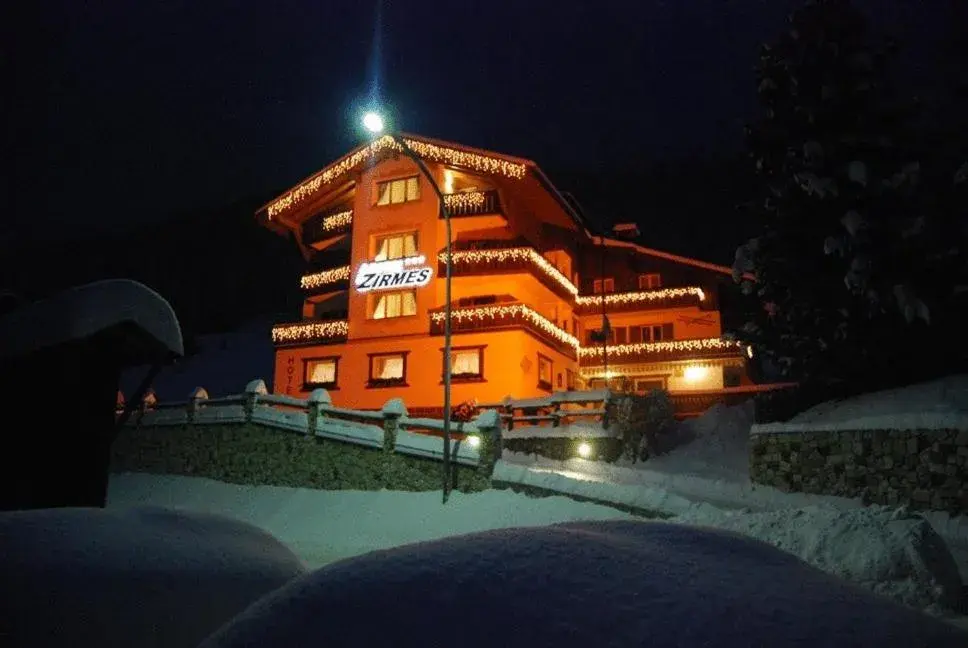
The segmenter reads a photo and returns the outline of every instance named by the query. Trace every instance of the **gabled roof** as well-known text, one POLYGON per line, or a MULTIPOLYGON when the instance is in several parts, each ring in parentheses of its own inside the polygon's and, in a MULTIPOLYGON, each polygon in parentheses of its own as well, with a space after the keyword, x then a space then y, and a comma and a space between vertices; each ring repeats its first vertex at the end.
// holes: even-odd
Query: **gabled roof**
MULTIPOLYGON (((561 206, 564 211, 582 228, 587 227, 583 219, 564 198, 534 161, 458 144, 404 133, 398 135, 410 149, 423 159, 473 171, 479 173, 502 176, 513 179, 523 179, 530 174, 561 206)), ((283 194, 262 206, 256 213, 257 217, 269 222, 345 179, 351 173, 390 151, 399 152, 403 150, 399 143, 390 135, 385 135, 367 144, 361 145, 321 170, 311 175, 283 194)))
MULTIPOLYGON (((729 267, 692 258, 646 247, 634 242, 599 236, 595 236, 589 232, 586 232, 596 245, 604 245, 608 247, 624 248, 644 255, 662 259, 732 276, 733 270, 729 267)), ((755 275, 748 273, 744 273, 742 278, 755 281, 755 275)))

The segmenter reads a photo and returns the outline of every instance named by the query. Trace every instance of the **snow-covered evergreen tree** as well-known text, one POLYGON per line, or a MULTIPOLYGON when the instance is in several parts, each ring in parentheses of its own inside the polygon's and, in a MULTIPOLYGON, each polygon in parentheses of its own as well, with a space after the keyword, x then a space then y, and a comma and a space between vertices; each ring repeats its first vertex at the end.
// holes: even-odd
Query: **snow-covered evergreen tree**
POLYGON ((919 377, 912 367, 924 367, 924 349, 910 341, 925 338, 934 317, 933 307, 945 308, 953 287, 954 264, 951 214, 925 198, 937 192, 924 184, 913 102, 899 97, 890 86, 890 69, 895 47, 869 33, 862 15, 845 0, 815 0, 793 14, 788 31, 761 51, 758 74, 762 119, 748 130, 749 148, 764 190, 756 210, 763 221, 762 234, 738 249, 733 273, 755 304, 742 336, 789 378, 809 383, 850 385, 850 392, 919 377))

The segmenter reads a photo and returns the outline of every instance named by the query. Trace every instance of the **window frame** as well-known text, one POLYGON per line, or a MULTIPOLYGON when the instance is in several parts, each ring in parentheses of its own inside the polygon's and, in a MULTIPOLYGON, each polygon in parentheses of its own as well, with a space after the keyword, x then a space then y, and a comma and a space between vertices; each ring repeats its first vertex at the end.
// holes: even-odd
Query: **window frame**
POLYGON ((316 356, 303 358, 303 391, 310 391, 314 389, 321 388, 329 390, 337 390, 339 382, 339 367, 341 356, 332 355, 330 356, 316 356), (309 369, 311 364, 326 361, 333 361, 334 365, 334 380, 330 383, 319 383, 311 382, 309 378, 310 374, 309 369))
POLYGON ((638 286, 639 290, 657 290, 662 288, 661 273, 640 273, 638 276, 638 286), (655 279, 653 282, 651 278, 655 279))
POLYGON ((409 289, 391 291, 383 290, 371 293, 367 295, 368 299, 366 306, 367 321, 394 321, 406 318, 418 317, 419 313, 419 308, 417 304, 417 299, 416 288, 407 288, 409 289), (376 306, 380 298, 389 297, 395 295, 401 296, 401 302, 400 306, 401 314, 393 316, 374 317, 376 306), (414 311, 411 315, 403 313, 403 295, 406 293, 412 293, 414 297, 414 311))
POLYGON ((375 388, 396 387, 408 387, 407 379, 408 367, 408 356, 411 351, 390 351, 382 352, 368 353, 368 377, 366 387, 369 389, 375 388), (374 378, 374 359, 384 357, 401 357, 403 369, 401 378, 384 379, 378 378, 374 378))
POLYGON ((420 231, 417 229, 406 229, 408 230, 375 234, 371 235, 371 246, 369 254, 369 262, 375 262, 390 261, 418 257, 420 256, 420 231), (389 257, 380 261, 375 260, 380 247, 380 241, 385 240, 399 238, 404 238, 410 235, 413 235, 414 245, 414 254, 409 256, 405 255, 400 257, 389 257))
MULTIPOLYGON (((478 355, 478 366, 479 370, 477 374, 454 374, 452 367, 451 382, 467 383, 476 382, 486 382, 485 373, 485 364, 484 351, 488 345, 466 345, 468 346, 451 347, 451 359, 453 363, 454 352, 461 351, 477 351, 478 355)), ((443 372, 445 368, 446 358, 444 354, 445 349, 441 348, 441 384, 443 384, 443 372)))
POLYGON ((537 386, 540 389, 553 392, 554 388, 554 363, 552 359, 539 352, 537 354, 538 361, 536 366, 537 386), (549 380, 544 382, 541 378, 541 367, 542 361, 548 362, 549 380))
POLYGON ((615 293, 615 282, 614 277, 603 277, 605 278, 594 279, 592 283, 592 292, 596 295, 615 293))
POLYGON ((375 181, 373 206, 378 207, 388 207, 396 205, 400 205, 420 200, 422 192, 420 174, 412 174, 406 176, 384 179, 375 181), (403 200, 399 201, 393 201, 393 188, 395 183, 403 183, 403 200), (381 202, 382 187, 388 186, 389 191, 387 203, 381 202), (410 191, 411 186, 415 187, 415 195, 411 198, 410 191), (414 183, 411 185, 411 179, 414 183))

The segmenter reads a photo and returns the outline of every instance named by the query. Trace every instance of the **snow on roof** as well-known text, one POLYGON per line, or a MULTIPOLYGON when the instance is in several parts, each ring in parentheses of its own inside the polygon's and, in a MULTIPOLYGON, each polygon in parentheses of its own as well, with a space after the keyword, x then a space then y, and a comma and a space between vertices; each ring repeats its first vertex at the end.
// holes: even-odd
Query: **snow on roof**
POLYGON ((178 320, 170 304, 157 293, 141 283, 125 279, 111 279, 79 286, 13 311, 0 318, 0 357, 18 356, 73 340, 82 340, 119 324, 131 323, 150 336, 172 354, 180 356, 184 353, 182 334, 178 320))
POLYGON ((825 402, 799 414, 788 422, 753 425, 752 434, 813 431, 880 430, 968 430, 968 373, 899 388, 865 394, 848 399, 825 402))

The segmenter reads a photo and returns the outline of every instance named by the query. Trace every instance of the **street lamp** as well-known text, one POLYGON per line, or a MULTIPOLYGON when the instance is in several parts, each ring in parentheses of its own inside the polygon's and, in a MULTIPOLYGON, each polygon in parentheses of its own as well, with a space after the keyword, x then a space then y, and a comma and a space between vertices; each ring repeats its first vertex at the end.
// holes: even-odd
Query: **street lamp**
MULTIPOLYGON (((443 193, 424 162, 409 146, 404 139, 391 130, 387 134, 418 167, 429 183, 438 197, 440 211, 445 221, 446 237, 445 286, 444 349, 444 401, 443 424, 443 502, 446 503, 449 497, 451 482, 451 459, 450 455, 451 441, 450 431, 451 413, 451 380, 452 376, 451 357, 451 282, 452 275, 451 224, 450 215, 443 193)), ((367 131, 375 135, 384 132, 385 124, 383 117, 377 112, 366 112, 362 119, 362 124, 367 131)))

